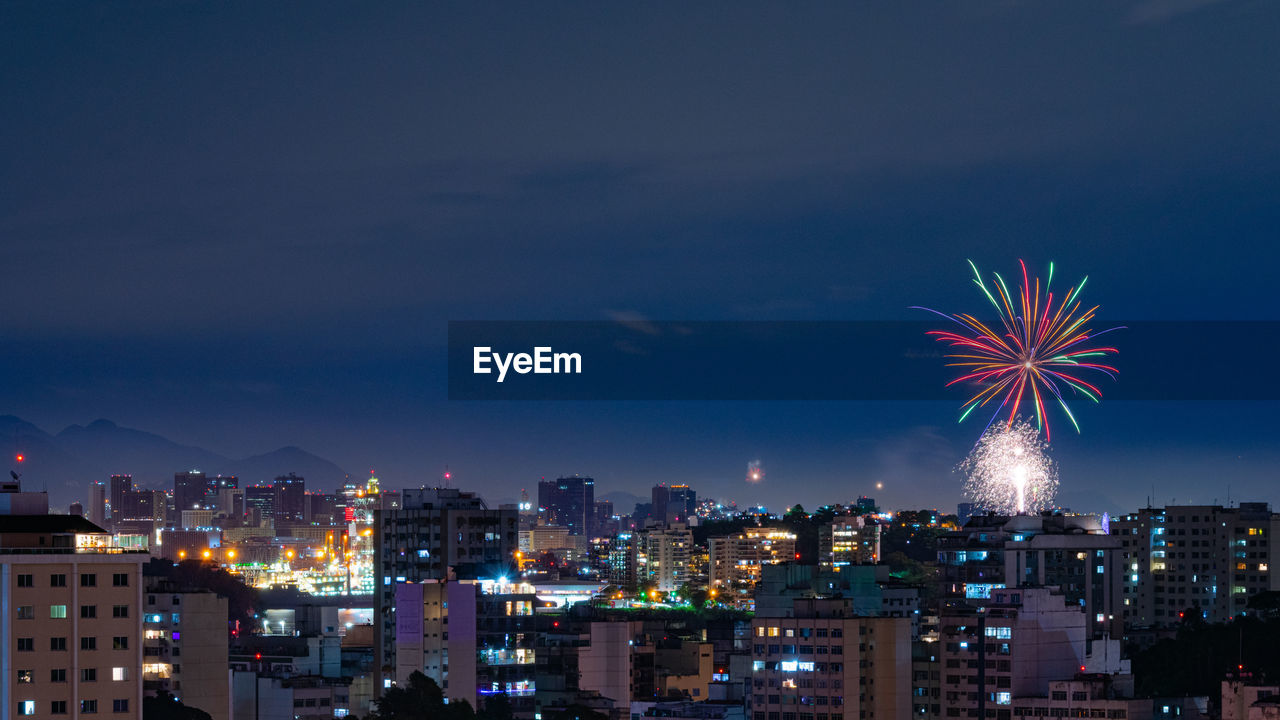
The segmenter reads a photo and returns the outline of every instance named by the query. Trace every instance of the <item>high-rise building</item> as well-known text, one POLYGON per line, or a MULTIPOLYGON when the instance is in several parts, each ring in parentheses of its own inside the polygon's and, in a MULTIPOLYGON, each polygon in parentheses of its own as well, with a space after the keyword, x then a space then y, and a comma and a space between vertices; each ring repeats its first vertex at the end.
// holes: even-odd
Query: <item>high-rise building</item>
POLYGON ((940 624, 941 699, 947 716, 990 717, 989 713, 1011 710, 1015 698, 1048 696, 1051 682, 1072 679, 1079 672, 1120 674, 1128 662, 1120 660, 1119 639, 1089 644, 1086 612, 1055 588, 1045 587, 996 588, 979 604, 951 603, 943 605, 940 624))
POLYGON ((195 470, 175 473, 173 494, 175 512, 179 513, 184 510, 204 509, 207 501, 208 483, 205 473, 195 470))
POLYGON ((237 476, 231 475, 216 475, 207 477, 207 485, 205 495, 206 503, 211 506, 216 503, 221 491, 226 490, 239 488, 239 480, 237 476))
POLYGON ((543 480, 539 482, 539 508, 545 515, 547 524, 560 525, 570 528, 570 535, 594 535, 595 504, 594 495, 594 479, 574 476, 559 478, 553 481, 543 480))
POLYGON ((761 576, 761 569, 763 565, 795 560, 796 535, 782 528, 748 527, 741 533, 735 536, 709 538, 709 585, 718 593, 722 600, 743 608, 750 608, 752 604, 752 593, 761 576))
POLYGON ((167 497, 163 491, 156 491, 141 489, 123 494, 117 521, 140 520, 164 520, 167 512, 167 497))
POLYGON ((449 579, 451 569, 460 577, 479 575, 488 572, 503 572, 511 565, 518 546, 518 509, 514 504, 491 510, 478 495, 453 488, 405 489, 399 509, 378 510, 374 528, 377 553, 375 560, 375 596, 374 619, 378 658, 376 665, 386 678, 396 668, 395 631, 395 588, 399 583, 449 579))
POLYGON ((238 525, 243 524, 246 515, 245 504, 245 489, 239 488, 220 488, 215 497, 211 498, 211 504, 216 512, 225 515, 230 525, 238 525))
POLYGON ((263 486, 255 485, 244 488, 244 500, 246 520, 255 525, 272 522, 274 516, 275 489, 271 486, 263 486))
POLYGON ((875 718, 879 720, 908 720, 911 716, 911 676, 912 658, 910 621, 905 618, 858 617, 849 598, 803 598, 794 600, 794 610, 786 617, 755 617, 752 622, 752 667, 748 717, 778 717, 799 711, 846 718, 875 718))
POLYGON ((761 579, 754 592, 755 611, 756 617, 783 617, 793 612, 795 600, 803 598, 843 598, 849 600, 851 610, 855 615, 905 618, 911 623, 911 640, 920 639, 920 588, 893 578, 888 565, 867 565, 847 567, 838 573, 818 566, 793 563, 780 563, 762 566, 761 579))
POLYGON ((282 523, 301 523, 306 520, 307 508, 307 502, 305 488, 305 479, 290 472, 288 475, 276 477, 273 483, 274 492, 273 505, 273 516, 278 529, 282 523))
POLYGON ((640 533, 629 531, 624 531, 618 533, 609 539, 608 560, 608 578, 610 583, 628 591, 636 590, 641 579, 639 575, 639 558, 642 553, 641 548, 642 542, 640 533))
POLYGON ((1123 567, 1119 538, 1104 533, 1101 518, 1090 515, 1057 515, 975 516, 961 530, 940 535, 938 554, 942 602, 969 602, 979 605, 995 589, 1039 586, 1060 588, 1067 601, 1084 609, 1087 639, 1121 638, 1123 629, 1121 578, 1123 567))
POLYGON ((342 523, 344 517, 338 512, 339 496, 335 494, 323 493, 308 493, 306 497, 306 521, 314 526, 329 526, 342 523))
POLYGON ((110 510, 112 521, 122 518, 121 512, 124 505, 124 495, 134 490, 133 479, 131 475, 123 474, 110 476, 110 510))
POLYGON ((690 565, 694 545, 693 536, 687 525, 680 523, 673 523, 669 525, 649 528, 641 534, 642 539, 644 564, 642 569, 643 577, 641 582, 651 585, 660 592, 675 592, 690 579, 690 565))
POLYGON ((62 515, 17 515, 0 520, 0 604, 5 613, 0 634, 0 666, 6 670, 0 681, 0 695, 5 699, 1 716, 83 717, 95 714, 118 718, 141 718, 144 671, 143 638, 142 565, 148 554, 113 546, 110 534, 81 517, 62 515))
POLYGON ((106 527, 107 517, 107 484, 99 479, 90 484, 90 497, 89 504, 86 510, 86 516, 89 521, 100 527, 106 527))
POLYGON ((475 706, 477 685, 476 676, 478 649, 476 643, 476 611, 479 586, 476 581, 457 581, 425 580, 421 582, 395 583, 394 588, 395 631, 394 642, 394 659, 387 664, 394 669, 394 682, 407 687, 409 675, 420 671, 439 685, 450 702, 466 701, 475 706))
POLYGON ((594 504, 595 519, 594 524, 595 531, 593 537, 610 537, 618 531, 617 522, 615 521, 614 506, 613 501, 601 500, 597 500, 594 504))
POLYGON ((669 524, 674 523, 688 523, 690 518, 696 514, 696 492, 687 485, 670 485, 660 484, 652 488, 651 497, 651 518, 657 522, 669 524))
POLYGON ((639 621, 590 622, 588 632, 589 642, 579 650, 580 690, 593 691, 613 701, 615 707, 627 708, 633 700, 654 701, 654 649, 651 643, 645 642, 643 623, 639 621))
POLYGON ((1188 612, 1199 613, 1207 622, 1225 622, 1247 611, 1248 600, 1255 593, 1280 590, 1280 577, 1270 572, 1275 538, 1280 531, 1280 514, 1272 513, 1267 503, 1255 502, 1233 507, 1197 505, 1146 508, 1111 521, 1110 531, 1120 542, 1123 555, 1123 614, 1128 627, 1160 627, 1176 623, 1188 612))
POLYGON ((830 523, 819 526, 819 565, 824 569, 829 569, 838 572, 843 568, 852 565, 877 564, 880 559, 880 526, 873 521, 869 522, 862 516, 836 518, 830 523))
POLYGON ((205 711, 215 720, 228 720, 231 716, 231 678, 228 666, 227 598, 210 591, 201 591, 177 585, 161 577, 147 577, 145 592, 144 654, 150 667, 143 677, 145 694, 149 696, 166 691, 180 698, 184 705, 205 711))
POLYGON ((403 686, 412 672, 421 672, 439 683, 450 703, 465 700, 482 710, 491 696, 505 695, 516 718, 533 718, 536 682, 534 609, 539 602, 531 587, 483 583, 472 580, 427 580, 420 583, 397 583, 395 590, 396 637, 395 680, 403 686))

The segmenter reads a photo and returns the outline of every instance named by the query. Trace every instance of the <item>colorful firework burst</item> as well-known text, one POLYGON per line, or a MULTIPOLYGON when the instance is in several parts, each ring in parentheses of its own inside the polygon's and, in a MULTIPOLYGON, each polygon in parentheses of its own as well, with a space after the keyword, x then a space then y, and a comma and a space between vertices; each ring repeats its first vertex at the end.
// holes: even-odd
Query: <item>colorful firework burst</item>
POLYGON ((1053 507, 1058 484, 1056 463, 1047 455, 1047 443, 1041 440, 1038 429, 1018 417, 1015 422, 1007 425, 1000 423, 988 428, 958 469, 965 475, 964 494, 983 510, 1008 515, 1034 513, 1053 507))
POLYGON ((1117 369, 1096 360, 1118 352, 1114 347, 1096 346, 1090 341, 1119 327, 1093 333, 1087 325, 1094 320, 1098 305, 1084 311, 1078 298, 1088 278, 1066 291, 1056 305, 1051 285, 1055 268, 1050 262, 1048 278, 1042 289, 1040 278, 1029 279, 1025 263, 1020 260, 1022 284, 1015 296, 997 272, 990 290, 973 262, 974 281, 996 310, 1001 324, 989 326, 969 314, 947 314, 923 307, 962 326, 962 332, 934 331, 927 333, 957 350, 946 356, 962 374, 947 384, 976 383, 981 389, 962 406, 961 422, 976 409, 998 403, 987 427, 1007 410, 1006 425, 1011 427, 1025 400, 1034 407, 1037 427, 1044 431, 1046 442, 1051 438, 1045 405, 1047 399, 1055 400, 1079 433, 1079 426, 1067 403, 1067 395, 1079 394, 1099 403, 1102 390, 1081 376, 1092 371, 1115 378, 1117 369))

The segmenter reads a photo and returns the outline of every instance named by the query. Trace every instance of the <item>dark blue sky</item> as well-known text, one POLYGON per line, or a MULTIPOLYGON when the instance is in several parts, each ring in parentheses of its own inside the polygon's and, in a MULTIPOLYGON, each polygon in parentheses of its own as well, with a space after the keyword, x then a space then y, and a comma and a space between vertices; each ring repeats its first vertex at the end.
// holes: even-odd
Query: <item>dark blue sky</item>
MULTIPOLYGON (((0 409, 54 430, 101 416, 235 456, 297 443, 355 472, 372 465, 394 485, 432 482, 447 463, 462 483, 507 498, 545 474, 589 472, 608 490, 639 491, 657 481, 689 481, 708 494, 773 504, 846 500, 873 489, 889 505, 954 503, 959 480, 949 473, 979 428, 954 426, 955 403, 448 403, 444 398, 445 322, 470 319, 911 320, 910 305, 981 311, 964 259, 1008 271, 1019 257, 1091 279, 1088 294, 1111 317, 1133 320, 1280 320, 1275 294, 1280 213, 1279 5, 1263 0, 1142 0, 1135 2, 870 3, 818 9, 793 5, 475 6, 147 3, 115 5, 8 3, 0 10, 0 182, 0 333, 0 409), (763 486, 744 487, 745 463, 759 457, 769 472, 763 486)), ((1110 402, 1084 412, 1084 434, 1056 439, 1067 504, 1114 509, 1156 499, 1258 498, 1277 501, 1276 403, 1110 402)))

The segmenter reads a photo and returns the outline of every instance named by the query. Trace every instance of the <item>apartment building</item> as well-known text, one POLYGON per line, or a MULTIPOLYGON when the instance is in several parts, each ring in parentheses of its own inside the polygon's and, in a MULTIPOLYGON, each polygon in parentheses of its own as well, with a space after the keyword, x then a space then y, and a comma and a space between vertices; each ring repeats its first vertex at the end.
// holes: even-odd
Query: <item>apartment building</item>
POLYGON ((141 718, 143 647, 143 597, 142 566, 147 553, 113 546, 110 534, 82 517, 65 515, 12 515, 0 521, 0 606, 5 610, 0 622, 0 666, 5 669, 0 685, 3 716, 63 720, 103 716, 110 719, 141 718))
POLYGON ((911 693, 912 657, 909 619, 858 616, 851 601, 843 598, 805 598, 795 600, 793 612, 789 617, 756 617, 752 622, 752 673, 748 707, 750 720, 906 720, 912 713, 911 693))
POLYGON ((232 703, 228 642, 228 599, 208 591, 192 591, 161 578, 147 577, 145 584, 144 611, 144 689, 147 695, 168 691, 186 705, 205 711, 214 720, 230 720, 232 703))
POLYGON ((1237 507, 1194 505, 1146 508, 1111 521, 1111 533, 1120 539, 1123 566, 1123 618, 1129 627, 1162 627, 1177 623, 1186 612, 1197 612, 1208 622, 1226 622, 1246 611, 1249 598, 1259 592, 1280 590, 1280 580, 1269 570, 1273 561, 1271 540, 1280 530, 1280 514, 1272 513, 1267 503, 1242 503, 1237 507))
POLYGON ((746 609, 753 608, 752 594, 761 577, 761 568, 765 565, 795 560, 796 536, 783 528, 752 527, 735 536, 709 538, 709 586, 719 594, 722 600, 746 609))

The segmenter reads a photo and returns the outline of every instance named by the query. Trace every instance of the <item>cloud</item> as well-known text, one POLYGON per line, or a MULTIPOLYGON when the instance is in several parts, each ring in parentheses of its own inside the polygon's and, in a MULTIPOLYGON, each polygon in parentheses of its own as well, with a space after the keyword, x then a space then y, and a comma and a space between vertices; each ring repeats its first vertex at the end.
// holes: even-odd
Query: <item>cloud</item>
POLYGON ((646 335, 655 336, 661 334, 660 328, 642 314, 636 311, 625 310, 623 311, 608 311, 607 313, 613 321, 623 326, 646 335))

